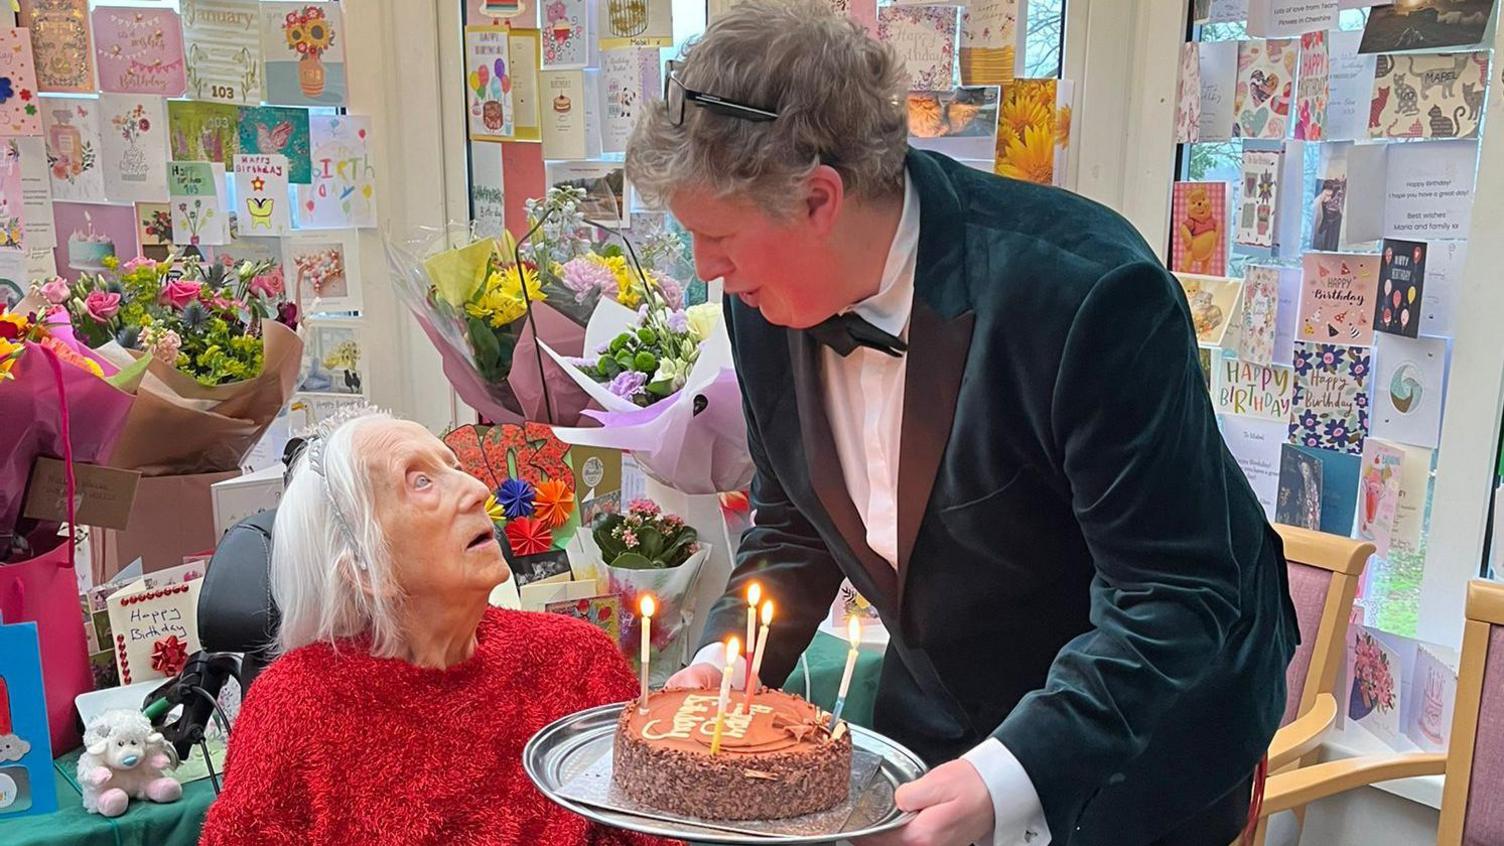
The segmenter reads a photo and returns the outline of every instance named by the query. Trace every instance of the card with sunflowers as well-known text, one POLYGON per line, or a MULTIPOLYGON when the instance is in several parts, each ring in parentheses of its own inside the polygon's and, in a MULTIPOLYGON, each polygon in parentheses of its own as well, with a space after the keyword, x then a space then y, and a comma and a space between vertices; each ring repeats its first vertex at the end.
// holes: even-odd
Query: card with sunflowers
POLYGON ((348 90, 345 57, 345 35, 340 4, 332 2, 262 2, 260 6, 262 17, 261 44, 265 62, 266 103, 282 105, 338 107, 346 105, 348 90))
POLYGON ((1069 145, 1073 86, 1068 80, 1048 79, 1016 79, 1002 86, 1002 98, 996 145, 996 174, 1041 184, 1063 184, 1065 155, 1069 145))

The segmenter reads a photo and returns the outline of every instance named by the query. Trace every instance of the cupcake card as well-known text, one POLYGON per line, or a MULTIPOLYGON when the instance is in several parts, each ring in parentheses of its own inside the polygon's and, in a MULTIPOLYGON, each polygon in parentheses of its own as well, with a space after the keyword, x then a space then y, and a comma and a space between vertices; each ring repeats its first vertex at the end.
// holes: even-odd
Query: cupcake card
POLYGON ((99 104, 101 126, 104 188, 109 200, 120 202, 161 202, 167 199, 167 162, 170 156, 166 102, 162 97, 148 95, 104 93, 100 95, 99 104))
POLYGON ((168 97, 183 94, 186 84, 182 28, 178 14, 170 9, 100 6, 94 9, 92 17, 100 90, 105 92, 147 94, 168 97))
POLYGON ((942 5, 900 6, 892 5, 878 8, 878 39, 890 44, 897 52, 908 73, 911 90, 948 90, 958 83, 957 53, 960 24, 960 6, 942 5))
POLYGON ((599 65, 600 59, 595 32, 598 5, 587 0, 544 0, 541 9, 542 18, 539 29, 542 49, 542 67, 550 69, 568 69, 599 65))
POLYGON ((598 158, 601 150, 601 137, 598 123, 599 105, 592 93, 596 90, 597 70, 562 70, 540 72, 541 107, 543 111, 541 136, 543 158, 550 160, 568 159, 575 160, 598 158))

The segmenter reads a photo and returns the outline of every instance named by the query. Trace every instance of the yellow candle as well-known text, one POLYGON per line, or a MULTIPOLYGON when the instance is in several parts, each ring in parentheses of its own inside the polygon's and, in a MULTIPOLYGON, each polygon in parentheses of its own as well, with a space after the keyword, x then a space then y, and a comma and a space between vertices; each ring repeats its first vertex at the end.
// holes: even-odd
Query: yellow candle
POLYGON ((738 640, 733 636, 729 640, 726 646, 726 661, 718 697, 716 718, 710 751, 712 755, 718 754, 724 725, 725 713, 728 706, 733 673, 739 656, 740 646, 738 640))
POLYGON ((763 658, 770 625, 773 615, 773 600, 766 600, 761 606, 761 625, 751 666, 748 673, 745 686, 745 701, 747 713, 751 714, 751 698, 755 692, 754 681, 758 675, 763 658))
POLYGON ((748 587, 747 597, 748 603, 746 618, 746 626, 745 651, 748 656, 752 656, 754 652, 755 640, 755 630, 757 619, 758 604, 761 598, 761 585, 755 582, 748 587))
POLYGON ((639 707, 640 711, 646 712, 648 707, 647 703, 649 691, 650 634, 652 617, 655 611, 655 603, 651 595, 643 595, 638 606, 642 623, 641 627, 640 682, 640 696, 639 707))

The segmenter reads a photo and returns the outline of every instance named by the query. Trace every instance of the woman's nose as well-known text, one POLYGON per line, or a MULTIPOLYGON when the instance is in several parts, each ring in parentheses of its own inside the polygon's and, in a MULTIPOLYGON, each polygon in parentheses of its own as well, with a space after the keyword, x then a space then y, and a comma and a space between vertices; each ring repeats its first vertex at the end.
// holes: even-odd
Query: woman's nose
POLYGON ((461 510, 469 510, 473 508, 483 508, 486 498, 490 495, 490 491, 483 482, 460 469, 461 483, 461 510))

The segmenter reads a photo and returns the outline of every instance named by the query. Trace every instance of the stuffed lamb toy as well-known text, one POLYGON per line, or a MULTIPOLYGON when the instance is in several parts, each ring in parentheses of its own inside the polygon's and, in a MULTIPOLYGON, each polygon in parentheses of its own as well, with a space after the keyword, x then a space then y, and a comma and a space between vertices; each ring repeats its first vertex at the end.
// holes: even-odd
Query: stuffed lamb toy
POLYGON ((85 811, 116 818, 126 811, 131 799, 168 803, 182 798, 182 786, 167 773, 178 766, 177 753, 141 712, 117 709, 102 712, 89 723, 84 736, 85 751, 78 763, 78 776, 85 811))

